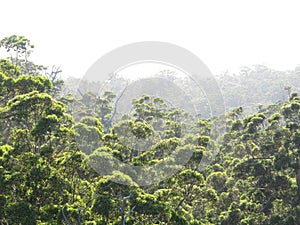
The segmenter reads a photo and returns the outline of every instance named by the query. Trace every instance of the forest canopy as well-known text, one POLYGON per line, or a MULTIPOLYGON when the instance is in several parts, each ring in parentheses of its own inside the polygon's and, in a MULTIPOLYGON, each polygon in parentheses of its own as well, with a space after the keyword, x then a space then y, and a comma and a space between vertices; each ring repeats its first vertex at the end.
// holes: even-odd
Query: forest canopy
MULTIPOLYGON (((171 104, 160 96, 152 96, 145 93, 130 99, 130 113, 116 112, 116 103, 120 97, 119 88, 105 90, 100 94, 90 91, 99 84, 82 84, 85 91, 78 92, 79 79, 62 80, 60 68, 37 65, 29 60, 34 48, 29 39, 18 35, 13 35, 0 40, 0 51, 6 52, 10 56, 0 60, 0 224, 8 225, 61 224, 148 224, 210 225, 217 224, 258 225, 287 225, 300 224, 300 101, 300 68, 290 71, 276 71, 261 65, 242 68, 239 74, 224 73, 217 78, 227 109, 224 114, 211 117, 206 106, 200 114, 196 116, 171 104), (165 171, 153 169, 148 171, 148 176, 157 181, 147 185, 139 185, 145 178, 120 166, 116 167, 112 157, 125 165, 144 167, 167 164, 165 171), (179 168, 174 159, 188 157, 185 164, 179 168), (198 168, 204 158, 210 162, 203 170, 198 168), (164 179, 159 179, 166 170, 171 174, 164 179)), ((193 82, 177 82, 192 96, 195 89, 193 82)), ((205 106, 203 99, 196 97, 191 99, 194 105, 205 106)), ((117 80, 121 85, 124 80, 117 80)))

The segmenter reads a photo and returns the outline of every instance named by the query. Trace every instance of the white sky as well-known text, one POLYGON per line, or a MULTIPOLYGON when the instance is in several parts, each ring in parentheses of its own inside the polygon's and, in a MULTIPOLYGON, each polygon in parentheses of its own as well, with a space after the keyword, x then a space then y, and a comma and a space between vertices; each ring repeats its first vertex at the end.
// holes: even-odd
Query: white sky
POLYGON ((206 0, 202 1, 196 0, 177 1, 173 0, 153 0, 149 1, 137 0, 117 0, 102 1, 98 0, 78 1, 56 0, 48 1, 20 0, 2 1, 0 5, 0 38, 13 34, 23 35, 30 39, 35 46, 33 59, 36 63, 61 66, 64 77, 73 76, 82 77, 90 66, 103 55, 113 49, 130 43, 142 41, 162 41, 171 43, 181 46, 194 53, 207 65, 215 75, 227 70, 236 71, 242 66, 250 66, 254 64, 263 64, 275 69, 293 69, 300 64, 300 1, 252 0, 247 1, 237 0, 206 0))

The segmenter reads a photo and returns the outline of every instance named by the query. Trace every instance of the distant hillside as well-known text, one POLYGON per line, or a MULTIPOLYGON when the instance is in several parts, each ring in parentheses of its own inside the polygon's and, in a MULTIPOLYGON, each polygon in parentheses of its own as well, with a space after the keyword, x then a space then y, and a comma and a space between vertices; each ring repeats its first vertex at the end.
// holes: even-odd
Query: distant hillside
POLYGON ((255 107, 259 104, 267 104, 274 103, 280 100, 287 100, 290 92, 299 92, 300 88, 300 67, 295 68, 295 70, 291 71, 277 71, 261 65, 257 65, 252 67, 246 67, 242 68, 238 74, 225 73, 217 77, 220 87, 223 93, 226 106, 230 108, 241 106, 255 107))
MULTIPOLYGON (((291 71, 280 71, 274 70, 262 65, 257 65, 250 67, 244 67, 236 74, 228 72, 215 76, 221 90, 227 111, 231 110, 233 108, 241 106, 244 108, 244 113, 249 114, 254 112, 258 109, 260 104, 265 105, 275 103, 278 101, 287 100, 290 93, 293 92, 300 92, 300 66, 291 71)), ((91 91, 99 94, 107 89, 119 95, 124 90, 126 83, 125 79, 119 78, 115 79, 113 83, 107 84, 93 83, 93 84, 82 81, 78 78, 69 78, 65 80, 65 86, 62 93, 65 95, 72 93, 76 96, 80 95, 78 88, 82 94, 91 91)), ((199 92, 199 89, 193 81, 189 79, 184 79, 176 77, 171 77, 171 80, 185 92, 189 100, 201 113, 202 117, 209 117, 210 113, 209 103, 203 94, 199 92)), ((139 96, 141 91, 136 85, 130 85, 131 93, 126 92, 119 103, 121 108, 126 112, 126 107, 124 106, 124 102, 136 95, 139 96), (132 93, 134 88, 137 93, 132 93)), ((145 92, 145 89, 153 90, 161 86, 160 88, 167 88, 166 84, 162 85, 158 82, 150 82, 146 88, 139 85, 145 92)), ((176 93, 166 95, 175 97, 173 102, 179 102, 176 98, 176 93)), ((170 74, 163 74, 162 72, 161 76, 170 79, 170 74)), ((168 100, 172 103, 172 98, 168 100)))

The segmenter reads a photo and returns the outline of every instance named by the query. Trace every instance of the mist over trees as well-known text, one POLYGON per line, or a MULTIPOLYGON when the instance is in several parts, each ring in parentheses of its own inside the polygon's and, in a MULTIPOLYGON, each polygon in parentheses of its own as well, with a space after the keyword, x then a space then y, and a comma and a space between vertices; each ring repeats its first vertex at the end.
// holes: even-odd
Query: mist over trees
POLYGON ((112 83, 99 90, 104 84, 90 83, 76 78, 60 79, 61 68, 37 65, 29 60, 34 48, 29 39, 15 34, 0 41, 0 50, 8 53, 10 57, 0 60, 0 224, 8 225, 61 224, 151 224, 208 225, 217 224, 258 225, 287 225, 300 224, 300 96, 300 68, 290 71, 276 71, 261 65, 242 68, 238 74, 225 73, 216 77, 223 96, 227 111, 222 115, 210 116, 209 103, 189 79, 169 77, 180 89, 175 93, 167 90, 168 84, 158 77, 146 83, 137 82, 131 87, 124 78, 116 77, 112 83), (124 165, 147 167, 155 165, 167 165, 166 170, 173 175, 160 180, 162 171, 149 169, 148 177, 159 180, 149 185, 137 185, 146 178, 126 169, 124 165), (180 169, 174 162, 174 158, 184 158, 192 149, 192 154, 187 162, 180 169), (184 93, 200 113, 196 115, 191 114, 184 93), (200 171, 199 165, 204 158, 211 162, 200 171), (112 158, 117 159, 123 166, 116 167, 112 158), (159 91, 165 89, 164 99, 159 91), (128 88, 135 91, 127 93, 128 88), (152 90, 157 92, 146 94, 152 90))

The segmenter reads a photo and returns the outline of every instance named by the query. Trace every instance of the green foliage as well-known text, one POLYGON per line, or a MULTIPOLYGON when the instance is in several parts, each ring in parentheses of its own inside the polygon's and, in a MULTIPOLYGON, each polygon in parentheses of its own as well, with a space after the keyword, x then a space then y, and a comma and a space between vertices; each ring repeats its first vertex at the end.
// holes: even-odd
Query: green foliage
POLYGON ((17 203, 12 203, 7 205, 6 209, 6 213, 8 216, 9 225, 10 224, 16 224, 29 225, 33 225, 37 224, 35 218, 34 212, 28 203, 24 202, 15 202, 17 203))
MULTIPOLYGON (((213 118, 194 118, 183 110, 172 106, 159 97, 146 95, 136 96, 130 105, 131 113, 118 115, 116 111, 117 102, 120 97, 111 91, 103 91, 100 96, 88 87, 86 92, 61 98, 58 93, 57 72, 47 77, 38 74, 43 69, 27 60, 33 47, 28 39, 21 36, 13 35, 0 41, 0 46, 12 55, 9 59, 0 59, 0 224, 62 224, 66 221, 63 212, 72 225, 78 223, 78 219, 84 224, 120 224, 122 217, 120 209, 131 213, 125 224, 190 224, 194 225, 227 224, 247 225, 266 224, 300 224, 300 125, 300 100, 296 92, 278 102, 268 106, 260 105, 251 114, 242 103, 251 101, 254 89, 248 89, 259 83, 266 93, 265 99, 261 99, 263 103, 288 93, 274 92, 275 98, 270 96, 279 84, 272 80, 268 69, 263 67, 247 68, 241 71, 240 77, 223 77, 222 89, 228 86, 231 79, 232 90, 225 93, 227 103, 232 109, 224 115, 220 115, 213 118), (159 164, 169 164, 168 171, 177 171, 172 176, 149 186, 139 187, 135 181, 145 179, 132 172, 132 177, 124 173, 124 165, 139 166, 152 166, 159 164), (183 159, 189 155, 189 161, 181 167, 174 165, 174 156, 183 159), (204 158, 208 164, 201 171, 199 165, 204 158), (262 84, 262 79, 267 79, 271 87, 262 84), (249 94, 236 96, 236 90, 249 94), (130 196, 123 205, 125 196, 130 196), (107 175, 102 177, 97 171, 107 175), (227 123, 220 125, 220 120, 227 123)), ((286 73, 295 81, 300 80, 293 72, 286 73)), ((157 177, 164 171, 151 171, 153 177, 157 177)), ((181 83, 188 90, 189 83, 185 81, 181 83)), ((256 95, 263 96, 255 87, 256 95)), ((197 101, 203 103, 203 99, 193 99, 197 101)))
POLYGON ((6 76, 11 77, 19 77, 21 74, 21 72, 19 68, 11 62, 8 60, 4 59, 0 59, 0 72, 4 73, 6 76))
POLYGON ((214 189, 220 191, 223 189, 224 189, 226 180, 227 180, 227 175, 225 173, 221 172, 214 172, 210 174, 207 178, 207 183, 213 186, 214 189))

